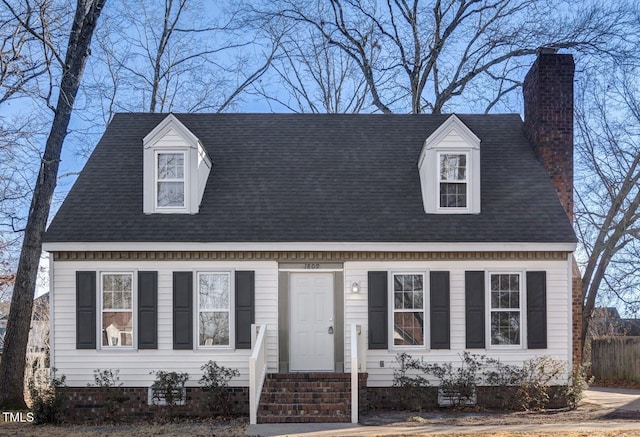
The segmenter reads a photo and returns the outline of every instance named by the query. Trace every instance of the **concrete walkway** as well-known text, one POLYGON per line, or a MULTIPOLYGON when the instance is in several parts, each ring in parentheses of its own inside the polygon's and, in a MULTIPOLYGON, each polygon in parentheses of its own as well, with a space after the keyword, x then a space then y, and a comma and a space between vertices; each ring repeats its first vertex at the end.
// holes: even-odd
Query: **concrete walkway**
POLYGON ((640 436, 640 390, 636 389, 601 388, 597 387, 585 391, 584 403, 599 406, 604 410, 613 410, 624 413, 628 416, 631 412, 637 412, 639 417, 635 420, 608 420, 574 423, 559 423, 546 425, 536 424, 504 425, 469 425, 465 426, 443 425, 428 425, 412 426, 403 424, 376 426, 364 426, 356 424, 325 423, 321 424, 261 424, 249 426, 246 430, 246 436, 294 436, 311 437, 344 436, 386 436, 436 434, 449 434, 453 433, 464 434, 499 432, 532 432, 551 435, 555 432, 564 431, 579 431, 583 432, 594 431, 620 431, 637 430, 640 436))
POLYGON ((620 411, 635 412, 640 412, 640 389, 609 388, 607 387, 594 387, 585 391, 584 402, 587 402, 599 405, 606 409, 612 408, 620 411))

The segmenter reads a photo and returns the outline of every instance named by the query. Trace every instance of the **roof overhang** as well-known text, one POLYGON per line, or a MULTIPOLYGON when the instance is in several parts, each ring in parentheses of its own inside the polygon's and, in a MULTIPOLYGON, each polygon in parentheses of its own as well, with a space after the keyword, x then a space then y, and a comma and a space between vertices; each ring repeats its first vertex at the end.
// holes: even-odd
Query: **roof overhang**
POLYGON ((43 244, 43 250, 49 252, 72 251, 227 251, 332 251, 395 252, 539 252, 543 251, 566 252, 574 252, 576 248, 576 243, 538 243, 516 242, 459 243, 411 242, 205 242, 201 243, 191 242, 52 242, 43 244))

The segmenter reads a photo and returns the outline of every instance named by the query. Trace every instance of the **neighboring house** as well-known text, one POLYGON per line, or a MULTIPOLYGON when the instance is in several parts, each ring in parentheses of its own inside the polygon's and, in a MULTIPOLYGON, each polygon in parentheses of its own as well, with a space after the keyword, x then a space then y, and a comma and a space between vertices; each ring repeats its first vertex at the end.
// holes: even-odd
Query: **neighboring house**
POLYGON ((7 316, 4 316, 0 317, 0 357, 3 352, 4 344, 4 337, 6 330, 6 326, 8 317, 7 316))
POLYGON ((616 307, 599 307, 594 309, 590 324, 589 337, 620 336, 640 336, 640 319, 621 318, 616 307))
MULTIPOLYGON (((49 331, 49 293, 46 293, 34 299, 33 310, 27 350, 27 361, 32 362, 43 357, 38 366, 43 368, 48 360, 46 359, 49 349, 48 343, 49 331)), ((2 354, 4 343, 4 336, 6 332, 6 327, 9 316, 10 302, 0 302, 0 355, 2 354)))
POLYGON ((48 292, 34 299, 33 312, 28 347, 28 352, 39 353, 46 353, 49 349, 49 322, 50 318, 49 313, 49 294, 48 292))
POLYGON ((4 301, 0 303, 0 360, 2 355, 4 347, 4 337, 6 330, 6 326, 7 324, 10 305, 10 301, 4 301))
POLYGON ((573 207, 573 58, 569 55, 542 52, 525 80, 525 123, 518 114, 482 115, 141 114, 116 114, 45 234, 44 249, 51 253, 52 363, 70 387, 83 387, 92 382, 94 369, 118 369, 124 387, 149 387, 155 370, 187 371, 196 386, 202 364, 210 359, 241 372, 231 385, 248 387, 253 323, 266 327, 267 372, 348 372, 351 368, 351 325, 358 324, 366 349, 361 359, 369 390, 392 386, 395 355, 404 351, 433 363, 459 362, 462 351, 488 355, 510 364, 547 354, 572 366, 578 349, 579 290, 573 290, 573 257, 577 241, 572 227, 573 207))

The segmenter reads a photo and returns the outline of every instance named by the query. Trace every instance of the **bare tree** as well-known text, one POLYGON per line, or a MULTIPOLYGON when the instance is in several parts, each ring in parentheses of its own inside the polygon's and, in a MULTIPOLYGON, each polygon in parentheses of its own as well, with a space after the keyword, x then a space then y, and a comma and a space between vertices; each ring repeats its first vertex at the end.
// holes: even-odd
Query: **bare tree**
POLYGON ((278 41, 276 37, 259 45, 254 35, 237 27, 233 17, 219 24, 197 0, 164 0, 148 1, 136 0, 119 3, 119 7, 105 17, 105 25, 98 35, 98 54, 91 72, 94 78, 90 87, 98 91, 103 107, 103 120, 107 122, 116 111, 143 110, 153 112, 182 111, 187 112, 210 111, 224 111, 255 81, 268 69, 277 49, 278 41))
POLYGON ((258 95, 292 112, 331 113, 355 113, 376 110, 366 103, 368 88, 366 82, 357 72, 358 67, 354 60, 313 32, 309 32, 306 38, 293 38, 289 36, 281 41, 281 55, 275 58, 272 64, 271 74, 280 88, 286 89, 286 95, 282 96, 266 84, 261 83, 254 85, 258 95))
POLYGON ((49 79, 50 67, 54 57, 53 52, 52 41, 47 38, 39 38, 38 35, 48 35, 57 31, 60 23, 58 11, 54 10, 53 6, 40 0, 31 1, 25 1, 24 8, 18 12, 12 2, 3 0, 0 6, 0 105, 10 100, 21 97, 28 93, 33 95, 35 90, 39 90, 38 82, 43 76, 45 81, 49 79), (33 52, 38 52, 38 56, 32 56, 33 52))
MULTIPOLYGON (((57 176, 62 147, 66 136, 70 118, 86 62, 90 52, 89 47, 99 17, 106 0, 77 0, 76 8, 68 39, 65 56, 55 51, 55 58, 62 68, 53 120, 46 144, 32 198, 11 302, 11 310, 7 324, 3 359, 0 363, 0 386, 4 387, 0 394, 0 404, 5 407, 16 408, 24 408, 23 386, 25 370, 25 359, 34 297, 35 285, 42 248, 42 240, 49 213, 53 195, 57 182, 57 176)), ((14 16, 27 31, 44 43, 49 40, 47 36, 30 27, 29 22, 22 20, 22 15, 11 8, 7 1, 3 0, 4 4, 15 12, 14 16)))
POLYGON ((46 108, 53 90, 52 83, 56 45, 55 39, 63 25, 69 21, 61 18, 66 15, 66 6, 59 7, 49 0, 25 0, 21 2, 3 0, 0 4, 0 106, 3 110, 0 120, 0 246, 0 262, 5 273, 14 273, 31 195, 31 184, 34 175, 33 156, 39 154, 40 148, 38 144, 44 127, 49 119, 48 114, 42 115, 35 107, 46 108), (11 105, 19 109, 20 114, 12 113, 11 105))
POLYGON ((610 69, 603 84, 595 77, 591 76, 586 80, 591 88, 585 92, 576 108, 577 133, 576 138, 578 170, 577 180, 576 228, 585 256, 582 275, 583 319, 582 344, 583 348, 596 303, 606 304, 608 300, 625 305, 628 312, 637 313, 640 307, 640 183, 640 90, 635 79, 637 75, 636 69, 620 76, 610 69))
MULTIPOLYGON (((313 32, 353 60, 358 67, 359 75, 366 83, 372 104, 381 112, 440 113, 448 107, 454 106, 457 98, 463 96, 465 110, 479 110, 471 107, 472 103, 483 106, 482 110, 490 110, 521 85, 520 80, 536 49, 541 46, 565 48, 623 59, 633 47, 629 42, 637 39, 639 30, 634 15, 629 13, 635 4, 594 2, 590 7, 581 2, 572 4, 561 0, 325 0, 319 2, 306 0, 278 0, 269 3, 247 1, 243 7, 246 16, 252 16, 257 25, 274 22, 286 23, 298 39, 304 38, 307 32, 313 32)), ((314 53, 307 53, 308 58, 313 59, 314 53)))

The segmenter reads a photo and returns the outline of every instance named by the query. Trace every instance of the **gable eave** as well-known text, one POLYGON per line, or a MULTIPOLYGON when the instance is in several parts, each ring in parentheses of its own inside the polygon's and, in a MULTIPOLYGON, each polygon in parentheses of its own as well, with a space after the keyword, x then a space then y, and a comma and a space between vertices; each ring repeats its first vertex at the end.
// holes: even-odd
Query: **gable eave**
POLYGON ((144 148, 154 147, 172 128, 191 148, 197 148, 199 147, 206 151, 198 137, 185 126, 173 113, 169 113, 160 123, 143 138, 143 144, 144 148))

